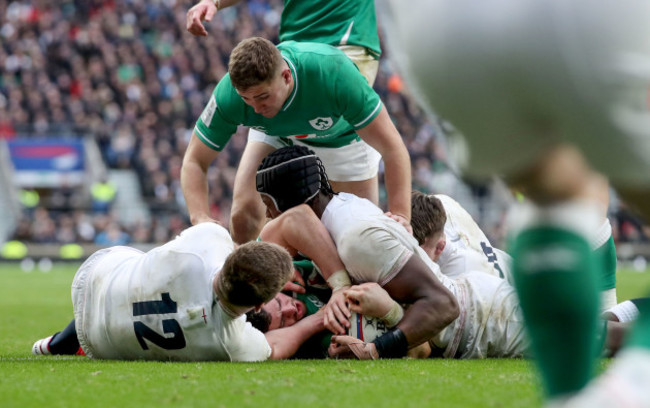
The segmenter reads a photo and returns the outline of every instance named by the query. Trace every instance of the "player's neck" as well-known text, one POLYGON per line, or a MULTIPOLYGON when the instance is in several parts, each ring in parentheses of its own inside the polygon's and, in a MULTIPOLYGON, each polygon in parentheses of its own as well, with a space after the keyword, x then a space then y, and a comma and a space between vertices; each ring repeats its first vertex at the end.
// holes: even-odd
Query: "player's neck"
POLYGON ((248 306, 241 306, 235 305, 227 301, 225 295, 222 290, 220 290, 218 274, 213 281, 213 289, 216 295, 218 301, 220 305, 224 312, 232 318, 236 318, 250 311, 254 307, 248 306))
POLYGON ((311 207, 317 216, 321 218, 327 206, 331 200, 331 195, 326 195, 319 191, 319 193, 312 202, 311 207))
POLYGON ((236 318, 244 314, 253 309, 253 307, 247 306, 237 306, 230 303, 225 300, 220 298, 218 301, 222 308, 226 313, 228 315, 233 318, 236 318))

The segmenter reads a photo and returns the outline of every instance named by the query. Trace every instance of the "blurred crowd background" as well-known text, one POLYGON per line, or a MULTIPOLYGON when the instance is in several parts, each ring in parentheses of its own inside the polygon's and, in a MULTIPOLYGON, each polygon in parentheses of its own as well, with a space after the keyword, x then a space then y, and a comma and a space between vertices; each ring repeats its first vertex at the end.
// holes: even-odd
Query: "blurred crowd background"
MULTIPOLYGON (((83 200, 84 192, 66 188, 21 192, 22 214, 12 238, 25 242, 50 243, 94 243, 100 245, 165 242, 190 225, 179 184, 182 158, 194 125, 218 80, 226 73, 230 51, 240 40, 252 36, 266 37, 276 43, 282 0, 250 0, 220 11, 208 27, 209 37, 194 37, 185 30, 186 13, 194 1, 156 0, 91 1, 24 1, 0 2, 0 139, 59 137, 93 138, 97 143, 107 168, 135 171, 151 217, 125 223, 110 203, 121 191, 102 179, 90 196, 104 198, 104 202, 83 200)), ((394 71, 384 51, 375 87, 403 138, 412 158, 414 187, 423 191, 448 194, 460 201, 479 222, 496 245, 503 242, 503 218, 511 196, 499 181, 476 186, 462 181, 449 169, 445 135, 455 131, 451 125, 438 118, 428 118, 409 95, 401 79, 394 71)), ((214 216, 224 225, 228 224, 235 170, 246 142, 246 128, 240 128, 210 170, 210 200, 214 216)), ((614 196, 610 210, 615 239, 619 242, 646 242, 650 236, 650 230, 626 209, 614 196)))

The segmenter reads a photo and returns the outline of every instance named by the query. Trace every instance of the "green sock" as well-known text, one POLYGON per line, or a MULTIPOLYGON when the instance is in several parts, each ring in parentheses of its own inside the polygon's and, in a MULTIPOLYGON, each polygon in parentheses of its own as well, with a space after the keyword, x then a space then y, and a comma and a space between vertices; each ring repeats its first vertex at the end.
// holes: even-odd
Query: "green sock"
POLYGON ((638 347, 648 349, 650 349, 650 301, 643 299, 640 301, 635 302, 635 304, 639 310, 639 315, 635 323, 629 340, 626 345, 626 347, 638 347))
POLYGON ((595 253, 601 263, 602 272, 601 273, 601 290, 608 290, 616 287, 616 272, 617 264, 616 251, 613 237, 610 235, 609 239, 602 245, 595 250, 595 253))
POLYGON ((514 278, 536 363, 540 371, 544 388, 549 398, 578 391, 591 379, 600 344, 597 340, 603 324, 599 324, 598 269, 594 253, 586 239, 580 235, 562 228, 542 225, 525 229, 516 238, 512 247, 514 278))

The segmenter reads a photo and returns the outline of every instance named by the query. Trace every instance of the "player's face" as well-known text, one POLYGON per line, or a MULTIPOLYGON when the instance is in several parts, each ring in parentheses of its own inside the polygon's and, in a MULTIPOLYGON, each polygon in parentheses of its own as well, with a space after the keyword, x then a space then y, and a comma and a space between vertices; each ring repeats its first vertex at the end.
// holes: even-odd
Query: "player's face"
POLYGON ((273 299, 262 307, 271 317, 271 322, 269 326, 269 330, 292 326, 293 325, 304 317, 306 312, 306 307, 304 303, 291 297, 281 293, 280 293, 273 299))
POLYGON ((271 198, 265 195, 261 195, 262 200, 266 207, 266 217, 272 219, 274 219, 280 215, 281 213, 277 208, 275 204, 271 198))
POLYGON ((292 89, 293 81, 291 72, 288 68, 282 71, 271 80, 251 87, 245 90, 236 90, 244 102, 253 108, 256 113, 268 118, 274 118, 282 108, 292 89))

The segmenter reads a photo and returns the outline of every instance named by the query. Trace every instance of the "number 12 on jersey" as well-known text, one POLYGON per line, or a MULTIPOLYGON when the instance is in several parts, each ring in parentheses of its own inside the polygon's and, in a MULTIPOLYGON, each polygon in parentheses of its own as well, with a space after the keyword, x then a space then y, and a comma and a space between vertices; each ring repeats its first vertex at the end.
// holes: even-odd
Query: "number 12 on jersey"
MULTIPOLYGON (((162 348, 168 350, 175 350, 184 348, 187 344, 182 330, 177 320, 173 319, 163 319, 162 322, 163 333, 173 335, 170 337, 166 337, 158 333, 140 321, 133 322, 134 330, 137 340, 144 351, 149 349, 145 339, 162 348)), ((161 294, 161 300, 138 302, 133 303, 133 316, 154 315, 177 313, 177 303, 172 300, 169 293, 167 292, 161 294)))

